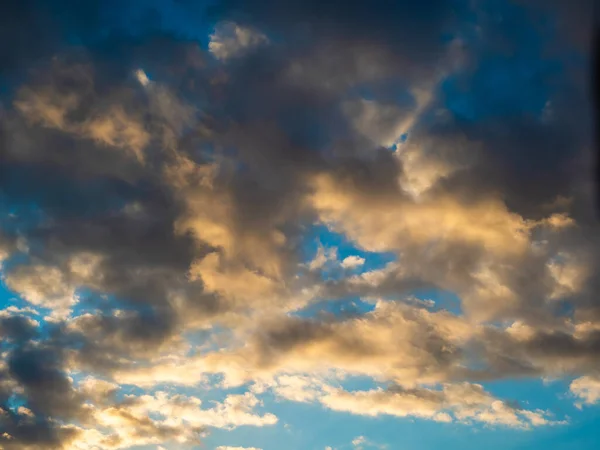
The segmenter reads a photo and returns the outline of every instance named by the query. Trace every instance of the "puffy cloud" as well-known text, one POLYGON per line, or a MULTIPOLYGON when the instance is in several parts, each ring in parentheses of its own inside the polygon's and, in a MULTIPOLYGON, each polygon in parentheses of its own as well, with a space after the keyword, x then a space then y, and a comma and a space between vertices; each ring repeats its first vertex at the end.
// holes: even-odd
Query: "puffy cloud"
POLYGON ((600 379, 590 376, 585 376, 575 379, 570 385, 570 391, 576 396, 580 398, 582 403, 587 404, 594 404, 600 400, 600 379))
POLYGON ((17 293, 33 305, 40 306, 54 310, 58 315, 63 316, 68 313, 72 305, 76 302, 75 293, 75 287, 66 280, 64 274, 59 268, 40 265, 36 266, 28 265, 30 266, 22 266, 4 276, 4 280, 8 288, 17 293))
POLYGON ((26 341, 35 337, 38 333, 39 322, 36 321, 26 316, 13 314, 15 313, 8 308, 0 311, 0 333, 3 337, 5 339, 9 340, 26 341))
MULTIPOLYGON (((113 427, 124 428, 121 432, 126 432, 126 422, 131 420, 140 421, 146 421, 149 416, 157 414, 163 419, 147 422, 158 431, 163 425, 173 429, 178 428, 180 434, 185 426, 191 427, 191 434, 197 433, 205 427, 226 428, 233 428, 244 425, 249 426, 263 426, 276 424, 277 417, 269 413, 261 416, 254 413, 253 409, 259 404, 259 400, 251 393, 239 395, 230 395, 224 401, 209 409, 202 409, 200 399, 178 395, 172 396, 164 392, 157 392, 154 396, 146 395, 137 397, 131 396, 125 396, 123 402, 112 405, 108 408, 95 411, 94 416, 99 422, 113 427)), ((178 437, 174 432, 173 436, 182 441, 195 439, 188 433, 178 437)))
POLYGON ((341 263, 342 267, 347 268, 356 268, 361 266, 365 264, 365 259, 359 256, 356 256, 352 255, 343 259, 341 263))
POLYGON ((383 194, 379 200, 353 193, 351 184, 341 185, 340 181, 327 175, 316 177, 314 183, 315 192, 310 200, 325 222, 336 224, 363 247, 371 251, 386 251, 403 248, 408 245, 422 245, 443 238, 449 242, 458 241, 466 245, 478 245, 499 253, 518 252, 527 245, 527 224, 518 216, 511 214, 500 202, 492 200, 485 203, 470 205, 464 205, 452 198, 440 198, 429 202, 417 203, 402 201, 402 197, 396 193, 397 200, 393 201, 391 197, 393 193, 383 194))

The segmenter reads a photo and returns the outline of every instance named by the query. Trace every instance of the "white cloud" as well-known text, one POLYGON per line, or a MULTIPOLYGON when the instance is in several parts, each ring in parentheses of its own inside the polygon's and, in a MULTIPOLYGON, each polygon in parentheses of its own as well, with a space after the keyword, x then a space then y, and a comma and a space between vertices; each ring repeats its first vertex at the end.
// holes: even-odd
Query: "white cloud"
POLYGON ((342 264, 341 262, 342 267, 352 269, 352 268, 356 268, 361 266, 365 264, 365 259, 359 256, 355 256, 353 255, 347 257, 343 259, 342 264))
MULTIPOLYGON (((490 395, 479 385, 465 383, 461 384, 445 384, 441 390, 424 388, 408 389, 377 390, 351 392, 336 390, 325 394, 320 400, 324 405, 334 410, 369 416, 389 415, 401 417, 412 417, 428 419, 440 422, 456 421, 465 423, 478 422, 490 425, 524 428, 546 425, 561 424, 548 418, 548 414, 542 410, 531 411, 514 408, 490 395)), ((360 436, 356 442, 363 444, 360 436)))
POLYGON ((570 391, 582 401, 578 404, 594 404, 600 402, 600 378, 589 376, 585 376, 575 379, 570 385, 570 391))
MULTIPOLYGON (((69 450, 90 450, 98 448, 113 449, 122 449, 137 445, 162 444, 168 442, 173 442, 187 446, 199 443, 207 428, 233 429, 239 426, 267 426, 277 423, 277 417, 271 414, 257 415, 253 409, 260 404, 259 400, 251 393, 227 396, 223 402, 215 404, 212 408, 206 409, 202 408, 202 401, 196 397, 159 391, 154 394, 132 395, 125 395, 122 401, 114 401, 102 404, 89 404, 88 409, 92 422, 100 429, 82 428, 69 450)), ((105 383, 98 384, 98 380, 87 380, 83 385, 83 391, 91 398, 112 387, 105 383), (96 393, 90 397, 91 390, 96 393)), ((100 401, 100 396, 94 399, 100 401)))
POLYGON ((137 79, 142 86, 146 86, 151 82, 146 74, 142 69, 139 69, 135 71, 135 75, 137 79))
POLYGON ((24 299, 33 305, 48 308, 53 310, 55 315, 59 317, 66 317, 69 313, 71 307, 75 304, 77 300, 75 296, 75 287, 66 277, 63 271, 56 267, 40 265, 31 265, 27 266, 21 266, 9 272, 4 275, 4 281, 9 289, 20 295, 24 299))

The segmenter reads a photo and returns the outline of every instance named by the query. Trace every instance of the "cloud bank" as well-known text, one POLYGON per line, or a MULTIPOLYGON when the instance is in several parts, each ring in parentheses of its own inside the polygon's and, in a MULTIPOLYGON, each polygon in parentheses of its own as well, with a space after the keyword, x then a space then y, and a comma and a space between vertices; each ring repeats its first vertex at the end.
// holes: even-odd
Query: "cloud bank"
POLYGON ((85 2, 32 0, 4 5, 0 21, 0 270, 5 297, 0 314, 0 447, 4 449, 126 449, 136 445, 195 446, 215 429, 277 426, 279 418, 264 408, 263 396, 272 395, 283 401, 315 404, 329 411, 372 417, 381 415, 483 426, 526 428, 567 424, 567 418, 491 394, 485 382, 512 379, 568 379, 574 403, 590 407, 599 401, 600 351, 600 230, 592 209, 591 120, 587 80, 589 26, 581 21, 592 2, 563 15, 561 2, 407 2, 220 1, 204 9, 189 1, 177 6, 202 35, 181 33, 182 24, 171 23, 160 2, 152 9, 143 2, 85 2), (323 229, 352 246, 350 251, 322 241, 311 254, 315 229, 323 229), (367 377, 375 386, 359 390, 345 386, 352 377, 367 377), (348 306, 352 297, 351 312, 332 313, 320 308, 325 301, 348 306), (216 389, 225 395, 210 406, 201 396, 216 389), (427 299, 416 298, 421 291, 437 292, 427 299), (456 305, 446 301, 443 292, 456 297, 456 305), (553 27, 539 25, 559 16, 553 27))

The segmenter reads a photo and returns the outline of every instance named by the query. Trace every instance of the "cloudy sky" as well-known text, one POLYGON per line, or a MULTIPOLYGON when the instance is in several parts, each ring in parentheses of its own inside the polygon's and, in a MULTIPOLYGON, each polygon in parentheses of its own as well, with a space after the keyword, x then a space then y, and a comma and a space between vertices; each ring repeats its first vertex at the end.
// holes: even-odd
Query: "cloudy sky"
POLYGON ((592 205, 592 109, 589 99, 589 43, 593 1, 531 0, 327 0, 151 0, 14 0, 0 6, 0 450, 270 450, 597 449, 600 444, 600 225, 592 205))

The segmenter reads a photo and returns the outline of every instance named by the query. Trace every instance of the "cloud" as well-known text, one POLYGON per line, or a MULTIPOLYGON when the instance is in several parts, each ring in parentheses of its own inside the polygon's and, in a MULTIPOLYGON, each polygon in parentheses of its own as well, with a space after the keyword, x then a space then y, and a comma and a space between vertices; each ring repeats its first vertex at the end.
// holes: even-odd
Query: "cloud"
POLYGON ((521 408, 484 390, 486 381, 511 378, 570 377, 577 403, 596 403, 600 317, 598 286, 600 230, 590 214, 591 189, 588 175, 591 121, 582 69, 574 62, 587 56, 581 42, 586 3, 563 14, 555 1, 505 7, 474 1, 455 9, 442 1, 406 2, 221 1, 202 14, 186 1, 179 6, 199 34, 199 16, 211 18, 208 50, 169 29, 170 14, 157 7, 164 24, 153 20, 145 6, 120 3, 30 0, 8 7, 0 19, 1 95, 0 124, 0 277, 16 303, 1 310, 0 401, 0 447, 11 449, 123 449, 136 445, 196 445, 211 428, 275 425, 279 418, 261 408, 261 394, 271 393, 279 401, 318 404, 341 413, 525 428, 560 423, 547 412, 521 408), (325 242, 307 259, 306 240, 322 224, 351 250, 325 242), (391 263, 373 266, 359 255, 366 251, 394 257, 391 263), (375 386, 358 392, 343 384, 357 375, 375 386), (349 314, 330 313, 351 300, 362 306, 349 314), (209 406, 202 402, 205 388, 224 399, 209 406), (534 30, 529 16, 558 26, 534 30), (250 392, 222 392, 248 385, 250 392), (420 299, 423 289, 435 302, 420 299), (440 292, 457 298, 451 305, 440 292))
POLYGON ((363 436, 358 436, 357 438, 353 439, 352 444, 356 446, 366 442, 367 439, 363 436))
POLYGON ((359 436, 355 438, 354 438, 351 443, 354 448, 358 450, 364 449, 366 447, 384 449, 388 447, 385 445, 380 445, 373 442, 368 439, 364 436, 359 436))
POLYGON ((280 398, 295 402, 313 402, 321 396, 322 391, 326 386, 323 381, 318 378, 301 375, 279 375, 273 381, 269 380, 262 384, 255 385, 254 389, 262 390, 268 388, 276 395, 280 398))
POLYGON ((4 260, 8 258, 11 252, 12 243, 2 234, 0 234, 0 266, 4 260))
POLYGON ((368 7, 355 3, 342 10, 341 4, 334 3, 323 5, 317 2, 306 2, 294 1, 284 7, 273 1, 246 3, 233 0, 220 3, 214 10, 216 15, 226 16, 230 14, 245 20, 245 23, 259 24, 261 29, 275 30, 288 36, 301 31, 300 23, 309 24, 311 33, 322 42, 346 39, 351 43, 365 41, 383 46, 399 46, 395 54, 426 58, 436 54, 437 40, 428 33, 418 34, 411 22, 434 34, 448 22, 447 8, 444 4, 434 0, 418 6, 405 2, 394 6, 390 9, 383 6, 390 6, 378 2, 368 7), (410 46, 403 41, 409 36, 416 38, 410 46), (423 50, 423 54, 419 55, 411 47, 423 50))
POLYGON ((13 312, 8 309, 0 310, 0 333, 4 339, 20 341, 26 341, 37 336, 39 323, 33 319, 20 315, 13 315, 13 312))
POLYGON ((600 380, 590 376, 586 376, 575 379, 570 385, 570 390, 575 396, 580 398, 583 404, 594 404, 600 400, 600 380))
MULTIPOLYGON (((35 123, 39 123, 46 127, 55 129, 93 140, 109 147, 119 148, 129 152, 139 161, 143 163, 144 157, 143 150, 148 144, 150 139, 139 119, 132 117, 119 105, 108 105, 102 110, 91 113, 93 119, 78 123, 69 120, 76 110, 80 108, 83 98, 79 98, 77 94, 61 95, 54 86, 36 91, 27 89, 21 92, 20 98, 15 102, 16 109, 28 120, 35 123)), ((82 77, 81 82, 91 84, 82 88, 85 92, 94 89, 88 78, 91 74, 81 74, 76 72, 72 77, 82 77)), ((81 72, 86 68, 79 68, 81 72)))
POLYGON ((75 295, 75 288, 64 279, 64 275, 62 271, 55 267, 33 266, 23 266, 13 271, 8 273, 4 278, 7 287, 20 295, 33 305, 40 306, 55 310, 57 314, 62 315, 68 314, 70 307, 76 302, 75 295))
MULTIPOLYGON (((260 324, 256 332, 240 337, 246 344, 242 347, 223 352, 214 352, 180 362, 186 369, 224 374, 226 382, 231 385, 238 385, 251 380, 287 372, 310 373, 324 373, 333 369, 357 375, 365 375, 381 379, 396 380, 407 385, 418 383, 433 383, 445 380, 460 364, 460 345, 471 337, 473 331, 459 318, 445 312, 432 313, 420 308, 407 307, 396 303, 378 302, 374 311, 365 315, 331 323, 293 318, 267 320, 260 324), (327 365, 322 364, 323 360, 329 361, 327 365)), ((160 374, 162 380, 174 382, 180 378, 170 369, 171 363, 144 370, 124 370, 117 376, 123 381, 133 382, 160 374)), ((281 393, 295 391, 293 384, 302 381, 297 378, 279 379, 281 393), (289 388, 284 387, 286 383, 293 383, 289 388)), ((298 396, 311 395, 309 391, 292 395, 298 396)))
POLYGON ((266 36, 259 32, 250 28, 240 26, 232 22, 218 23, 215 29, 215 33, 210 36, 209 50, 217 59, 226 60, 240 55, 252 48, 268 43, 266 36))
POLYGON ((356 268, 361 266, 365 264, 365 259, 361 257, 352 255, 343 259, 341 265, 345 268, 356 268))
MULTIPOLYGON (((544 411, 529 411, 514 408, 501 401, 496 399, 482 389, 480 385, 461 384, 463 385, 445 385, 442 390, 390 388, 386 391, 382 390, 349 392, 343 391, 334 391, 324 396, 320 401, 326 406, 337 411, 345 411, 360 415, 373 416, 384 414, 402 417, 411 416, 418 418, 426 418, 441 422, 449 422, 455 420, 459 422, 479 422, 494 426, 525 427, 545 425, 556 423, 549 419, 544 411)), ((353 445, 365 444, 363 440, 353 445)))
POLYGON ((333 247, 333 248, 326 249, 321 245, 318 246, 317 252, 313 259, 312 259, 308 265, 308 268, 312 271, 323 268, 328 262, 333 261, 337 261, 337 248, 333 247))
MULTIPOLYGON (((195 445, 208 427, 225 428, 230 429, 240 426, 262 426, 271 425, 277 422, 277 418, 271 414, 260 416, 253 413, 252 409, 258 404, 258 400, 250 394, 228 396, 222 403, 218 403, 211 409, 202 409, 200 399, 178 395, 170 395, 165 392, 157 392, 153 395, 126 395, 120 400, 97 397, 103 392, 109 392, 112 397, 117 388, 102 381, 89 379, 84 382, 82 391, 88 400, 95 401, 87 404, 87 416, 83 422, 83 427, 70 427, 74 434, 69 448, 80 449, 106 448, 111 449, 119 449, 139 445, 173 442, 183 445, 195 445), (99 425, 103 431, 95 429, 99 425)), ((24 411, 20 415, 27 415, 24 411)))
MULTIPOLYGON (((155 413, 165 418, 156 422, 153 427, 162 422, 171 426, 189 426, 194 433, 206 426, 231 429, 240 426, 263 426, 276 424, 277 419, 273 414, 257 415, 252 412, 253 408, 259 404, 258 399, 250 393, 239 395, 230 395, 222 402, 209 409, 200 409, 201 401, 195 398, 178 395, 172 396, 164 392, 157 392, 154 396, 145 395, 138 397, 125 396, 123 403, 106 409, 95 411, 95 417, 102 423, 119 425, 121 419, 135 418, 135 420, 142 420, 155 413)), ((184 439, 192 439, 191 436, 184 439)))

